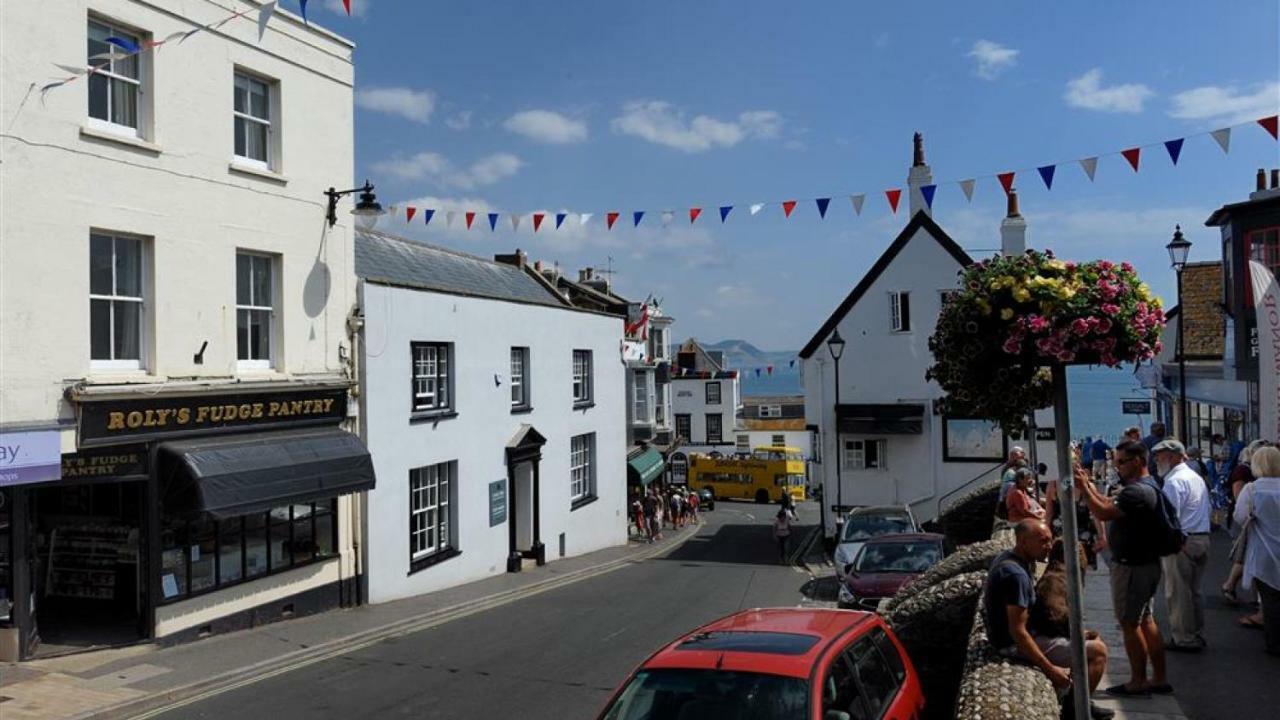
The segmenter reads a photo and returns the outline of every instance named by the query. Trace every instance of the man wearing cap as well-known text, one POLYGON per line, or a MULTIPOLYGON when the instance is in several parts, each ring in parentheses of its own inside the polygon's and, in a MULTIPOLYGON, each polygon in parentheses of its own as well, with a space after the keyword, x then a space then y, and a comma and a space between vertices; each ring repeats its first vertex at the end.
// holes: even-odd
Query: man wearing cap
POLYGON ((1026 466, 1026 451, 1020 446, 1013 446, 1008 453, 1008 457, 1003 474, 998 496, 998 503, 1004 504, 1008 493, 1015 483, 1016 473, 1019 468, 1026 466))
POLYGON ((1187 541, 1180 552, 1162 558, 1166 597, 1169 609, 1170 636, 1165 648, 1172 651, 1197 652, 1206 646, 1202 633, 1204 622, 1204 602, 1200 585, 1208 561, 1210 522, 1210 503, 1204 481, 1187 462, 1185 447, 1177 439, 1165 439, 1152 447, 1158 473, 1163 479, 1162 491, 1175 509, 1182 529, 1187 533, 1187 541))

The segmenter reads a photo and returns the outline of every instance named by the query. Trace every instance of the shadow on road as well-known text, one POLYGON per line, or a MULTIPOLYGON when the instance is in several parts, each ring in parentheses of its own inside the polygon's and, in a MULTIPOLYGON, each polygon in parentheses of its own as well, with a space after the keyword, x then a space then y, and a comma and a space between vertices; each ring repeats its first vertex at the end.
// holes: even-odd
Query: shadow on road
MULTIPOLYGON (((782 565, 778 545, 773 535, 771 526, 759 524, 727 524, 716 528, 714 532, 704 532, 686 542, 680 547, 660 559, 685 563, 718 563, 772 565, 782 565)), ((793 527, 791 551, 807 536, 812 526, 797 525, 793 527)))
POLYGON ((806 599, 827 602, 836 602, 838 598, 839 583, 836 577, 830 575, 811 579, 802 586, 800 592, 806 599))

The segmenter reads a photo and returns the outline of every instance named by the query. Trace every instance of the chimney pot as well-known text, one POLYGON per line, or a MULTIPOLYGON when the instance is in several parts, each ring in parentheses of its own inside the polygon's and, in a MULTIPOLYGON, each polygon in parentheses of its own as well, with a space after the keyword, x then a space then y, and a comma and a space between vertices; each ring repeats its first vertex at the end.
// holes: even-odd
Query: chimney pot
POLYGON ((925 165, 925 159, 922 133, 916 132, 913 137, 913 166, 921 166, 925 165))
POLYGON ((1274 190, 1280 188, 1280 169, 1272 169, 1271 172, 1270 188, 1274 190))
POLYGON ((1256 175, 1256 185, 1255 190, 1260 191, 1267 189, 1266 180, 1266 171, 1262 168, 1258 168, 1256 175))
POLYGON ((534 266, 535 271, 541 273, 543 269, 542 261, 538 260, 539 261, 535 261, 534 266))
POLYGON ((1007 196, 1007 217, 1020 217, 1019 203, 1016 188, 1011 188, 1007 196))

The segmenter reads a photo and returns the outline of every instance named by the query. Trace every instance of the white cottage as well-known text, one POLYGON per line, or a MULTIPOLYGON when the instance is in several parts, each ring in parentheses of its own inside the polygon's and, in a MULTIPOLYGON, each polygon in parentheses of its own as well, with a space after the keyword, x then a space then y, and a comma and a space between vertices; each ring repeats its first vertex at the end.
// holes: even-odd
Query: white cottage
POLYGON ((619 348, 623 318, 574 307, 517 253, 515 263, 494 261, 375 232, 358 232, 356 242, 359 303, 363 322, 360 350, 362 423, 377 473, 385 479, 368 497, 366 517, 368 600, 382 602, 433 591, 502 573, 627 542, 625 478, 627 439, 624 370, 619 348))

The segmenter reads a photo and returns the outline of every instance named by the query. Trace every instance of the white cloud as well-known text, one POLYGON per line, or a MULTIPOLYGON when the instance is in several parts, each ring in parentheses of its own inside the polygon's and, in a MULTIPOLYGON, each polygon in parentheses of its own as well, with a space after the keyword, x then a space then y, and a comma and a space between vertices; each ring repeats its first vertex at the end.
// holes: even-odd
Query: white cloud
POLYGON ((665 101, 630 101, 624 105, 622 114, 611 122, 614 131, 641 138, 649 142, 692 153, 706 151, 716 147, 731 147, 749 138, 773 138, 778 135, 782 122, 781 116, 776 111, 764 110, 743 112, 734 120, 727 121, 700 114, 687 121, 683 111, 665 101))
POLYGON ((367 110, 399 116, 409 120, 421 123, 428 123, 434 111, 436 102, 435 93, 429 90, 417 90, 401 87, 373 87, 355 91, 355 105, 367 110))
POLYGON ((1226 125, 1246 122, 1274 114, 1280 103, 1280 83, 1272 82, 1257 86, 1256 91, 1251 93, 1234 87, 1204 86, 1185 91, 1174 95, 1169 115, 1175 118, 1191 120, 1209 120, 1226 125))
POLYGON ((1137 83, 1114 85, 1103 88, 1102 81, 1103 74, 1101 68, 1094 68, 1067 83, 1064 99, 1069 106, 1096 111, 1120 113, 1140 113, 1146 101, 1156 94, 1145 85, 1137 83))
POLYGON ((445 119, 446 126, 453 130, 464 131, 470 128, 473 113, 470 111, 460 111, 445 119))
MULTIPOLYGON (((363 18, 367 16, 372 0, 350 0, 351 10, 351 15, 354 17, 363 18)), ((324 7, 334 13, 346 16, 347 12, 343 5, 343 0, 324 0, 324 7)))
POLYGON ((468 190, 492 184, 516 174, 524 164, 517 156, 507 153, 497 153, 481 159, 464 168, 457 168, 446 158, 435 152, 422 152, 409 157, 397 157, 374 163, 371 168, 376 173, 407 181, 426 180, 443 187, 452 187, 468 190))
POLYGON ((975 73, 983 79, 993 80, 1006 70, 1016 65, 1019 50, 1003 46, 990 40, 979 39, 965 56, 972 58, 976 61, 975 73))
POLYGON ((517 113, 506 120, 503 125, 507 130, 540 142, 555 144, 567 144, 585 141, 588 134, 586 122, 573 119, 554 111, 535 109, 517 113))

